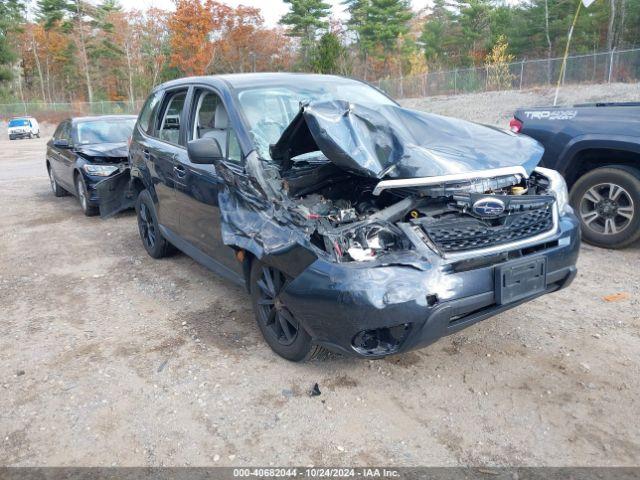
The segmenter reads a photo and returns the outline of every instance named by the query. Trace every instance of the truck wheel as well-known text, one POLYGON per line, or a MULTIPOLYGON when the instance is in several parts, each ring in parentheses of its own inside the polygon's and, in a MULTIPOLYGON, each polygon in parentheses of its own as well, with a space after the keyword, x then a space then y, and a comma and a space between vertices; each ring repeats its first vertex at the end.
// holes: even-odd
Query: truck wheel
POLYGON ((47 165, 47 170, 50 182, 50 184, 53 194, 54 192, 55 197, 62 197, 66 195, 68 193, 61 187, 60 187, 55 178, 55 174, 54 173, 49 165, 47 165))
POLYGON ((159 259, 167 256, 173 252, 174 248, 162 235, 160 231, 151 196, 147 190, 142 190, 138 196, 135 207, 139 231, 140 236, 144 247, 148 254, 153 258, 159 259))
POLYGON ((258 326, 265 340, 274 352, 287 360, 298 362, 309 360, 327 351, 323 348, 313 344, 311 337, 293 315, 279 294, 285 289, 289 280, 283 273, 272 267, 265 265, 257 260, 253 260, 250 276, 250 288, 253 308, 258 326))
POLYGON ((90 204, 89 195, 86 185, 82 176, 82 174, 76 174, 76 191, 79 202, 83 212, 87 216, 95 216, 100 212, 96 206, 90 204))
POLYGON ((583 239, 589 243, 606 248, 621 248, 626 247, 640 238, 640 170, 625 166, 612 166, 599 168, 591 171, 580 177, 571 189, 570 202, 574 208, 580 220, 583 239))

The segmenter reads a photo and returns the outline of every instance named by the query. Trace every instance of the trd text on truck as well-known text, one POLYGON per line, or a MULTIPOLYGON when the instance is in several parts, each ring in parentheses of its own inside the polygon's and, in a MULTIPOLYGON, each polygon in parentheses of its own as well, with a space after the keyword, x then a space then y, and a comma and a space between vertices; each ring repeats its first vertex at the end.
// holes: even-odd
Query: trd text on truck
POLYGON ((629 245, 640 239, 640 102, 630 103, 604 103, 557 107, 524 108, 517 110, 510 126, 513 131, 523 133, 541 142, 545 149, 541 165, 557 170, 563 175, 571 188, 570 201, 581 223, 583 238, 588 242, 598 246, 610 248, 621 248, 629 245))

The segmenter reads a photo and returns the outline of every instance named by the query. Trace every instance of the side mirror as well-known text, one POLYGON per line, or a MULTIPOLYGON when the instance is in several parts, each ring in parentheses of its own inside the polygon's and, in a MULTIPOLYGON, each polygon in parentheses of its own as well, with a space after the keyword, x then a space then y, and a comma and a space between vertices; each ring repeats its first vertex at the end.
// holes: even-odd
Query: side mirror
POLYGON ((66 149, 70 148, 70 145, 68 140, 66 139, 55 139, 53 143, 54 146, 60 148, 66 149))
POLYGON ((188 142, 187 147, 188 155, 191 162, 195 164, 214 164, 214 162, 224 158, 219 144, 217 140, 212 138, 202 138, 194 140, 188 142))

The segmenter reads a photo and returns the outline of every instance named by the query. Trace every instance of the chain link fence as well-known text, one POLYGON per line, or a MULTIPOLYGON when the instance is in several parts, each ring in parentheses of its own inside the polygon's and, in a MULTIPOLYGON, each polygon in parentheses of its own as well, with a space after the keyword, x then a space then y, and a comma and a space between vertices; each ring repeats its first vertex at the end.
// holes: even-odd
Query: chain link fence
POLYGON ((114 114, 137 114, 143 105, 144 100, 138 100, 133 102, 127 101, 109 101, 87 102, 58 102, 54 103, 36 102, 27 102, 7 104, 0 104, 0 119, 7 119, 15 116, 26 115, 54 119, 64 116, 99 115, 114 114))
MULTIPOLYGON (((561 68, 562 58, 524 60, 513 63, 453 70, 430 72, 422 75, 399 78, 380 79, 377 83, 380 88, 395 98, 406 98, 481 92, 503 90, 518 90, 556 85, 561 68)), ((621 82, 640 82, 640 48, 631 49, 572 56, 568 57, 562 84, 587 84, 621 82)), ((44 120, 57 121, 66 116, 113 114, 137 114, 145 100, 131 101, 67 102, 58 103, 30 102, 0 104, 0 119, 7 119, 14 116, 25 115, 33 115, 44 120)))
MULTIPOLYGON (((382 79, 378 80, 378 86, 394 98, 407 98, 503 90, 518 90, 556 85, 561 69, 562 57, 549 59, 523 60, 518 62, 471 68, 431 72, 417 76, 382 79)), ((568 57, 562 84, 585 84, 640 81, 640 48, 572 56, 568 57)))

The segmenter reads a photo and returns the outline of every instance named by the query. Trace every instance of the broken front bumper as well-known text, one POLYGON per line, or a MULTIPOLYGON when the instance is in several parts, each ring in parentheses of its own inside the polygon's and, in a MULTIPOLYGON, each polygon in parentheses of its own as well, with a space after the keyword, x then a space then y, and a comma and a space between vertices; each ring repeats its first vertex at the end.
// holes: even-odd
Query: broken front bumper
POLYGON ((544 284, 531 293, 500 303, 496 273, 506 262, 492 263, 488 258, 485 266, 470 269, 459 262, 445 261, 434 253, 427 261, 425 270, 400 265, 373 267, 350 263, 338 264, 320 260, 314 262, 291 282, 283 295, 284 302, 316 342, 332 350, 350 355, 375 358, 423 347, 445 336, 546 293, 552 292, 568 286, 575 276, 580 240, 578 221, 572 214, 560 217, 558 235, 537 248, 513 252, 522 259, 544 259, 545 271, 544 284))

